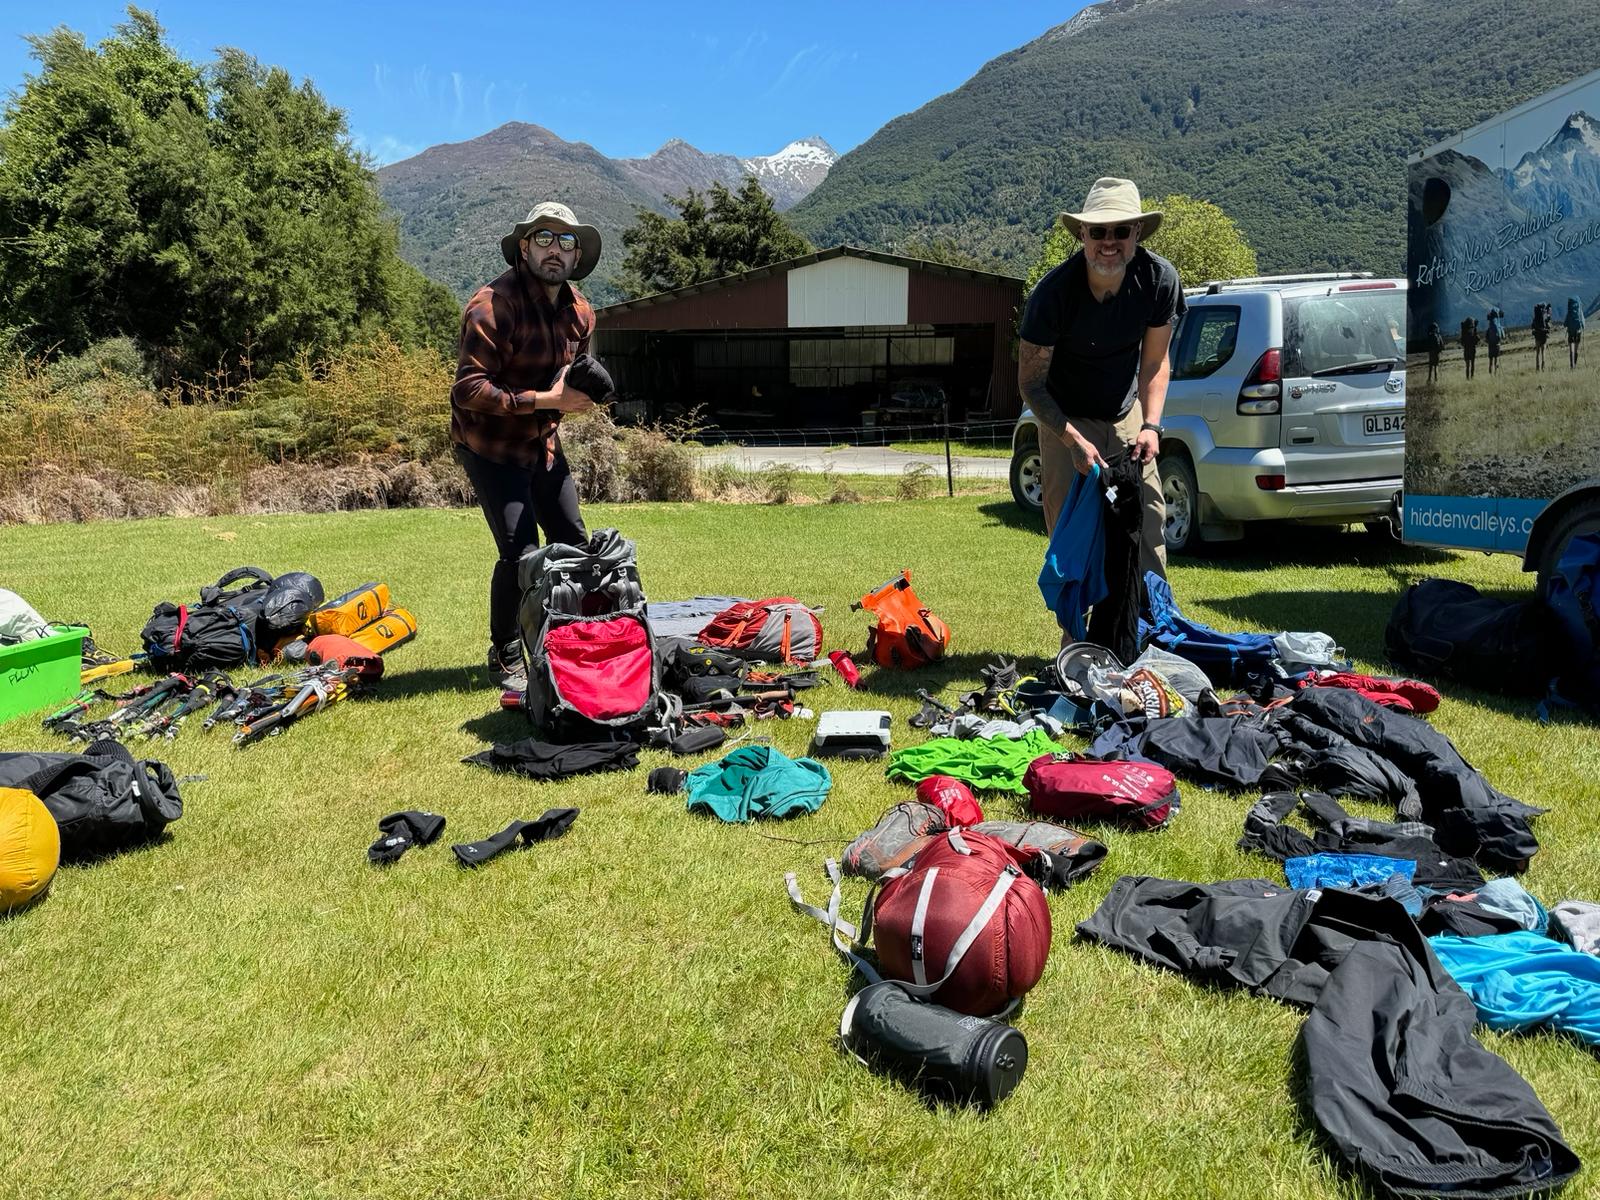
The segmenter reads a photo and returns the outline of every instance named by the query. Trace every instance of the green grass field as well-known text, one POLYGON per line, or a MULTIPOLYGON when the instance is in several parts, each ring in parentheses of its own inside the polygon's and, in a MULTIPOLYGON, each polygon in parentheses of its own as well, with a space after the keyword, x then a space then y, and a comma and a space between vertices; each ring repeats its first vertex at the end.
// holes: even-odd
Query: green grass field
MULTIPOLYGON (((954 441, 950 443, 952 453, 959 456, 1009 458, 1012 450, 1008 439, 998 444, 992 441, 954 441)), ((944 454, 945 444, 942 440, 920 440, 890 443, 890 449, 909 453, 932 454, 944 454)))
MULTIPOLYGON (((820 895, 821 861, 908 793, 871 764, 844 764, 820 813, 778 826, 722 827, 644 789, 644 770, 543 786, 458 764, 462 756, 525 731, 482 676, 490 540, 477 512, 433 510, 0 529, 0 581, 53 617, 87 620, 108 647, 129 649, 155 601, 186 596, 238 563, 315 571, 332 590, 383 577, 422 623, 418 640, 392 653, 380 696, 334 708, 281 737, 242 751, 193 727, 161 753, 180 772, 209 777, 185 787, 185 814, 160 844, 60 872, 46 901, 1 921, 0 1194, 23 1197, 995 1197, 1353 1197, 1367 1194, 1323 1154, 1289 1092, 1289 1056, 1303 1014, 1265 999, 1211 992, 1072 937, 1123 872, 1208 880, 1273 873, 1273 864, 1234 849, 1250 798, 1186 787, 1182 815, 1163 833, 1104 832, 1112 853, 1100 874, 1051 902, 1056 934, 1046 972, 1019 1019, 1032 1053, 1024 1084, 992 1115, 939 1111, 837 1052, 833 1040, 849 984, 818 925, 789 911, 782 874, 793 869, 820 895), (561 804, 583 809, 569 835, 466 872, 447 848, 561 804), (449 817, 444 840, 380 871, 364 859, 381 814, 426 807, 449 817)), ((917 686, 955 690, 1000 652, 1038 666, 1057 638, 1035 586, 1043 538, 1007 500, 976 497, 864 506, 661 505, 589 509, 591 527, 616 524, 636 539, 650 596, 791 593, 826 607, 827 645, 861 650, 866 622, 847 605, 903 566, 956 635, 951 661, 915 677, 868 673, 866 690, 818 689, 811 707, 889 707, 902 745, 917 686)), ((1363 536, 1302 529, 1177 564, 1172 584, 1187 612, 1226 628, 1329 630, 1373 668, 1392 600, 1410 580, 1444 573, 1492 590, 1527 591, 1514 560, 1380 547, 1363 536)), ((1433 720, 1502 790, 1552 809, 1535 826, 1545 846, 1524 882, 1545 900, 1600 896, 1593 804, 1600 750, 1594 727, 1565 719, 1541 729, 1523 702, 1454 692, 1433 720)), ((1600 1157, 1600 1099, 1593 1053, 1551 1037, 1483 1035, 1528 1078, 1582 1157, 1600 1157)), ((0 726, 0 748, 63 748, 26 717, 0 726)), ((805 752, 807 723, 762 726, 786 753, 805 752)), ((987 796, 989 815, 1017 816, 1017 800, 987 796)), ((1600 1191, 1594 1166, 1565 1195, 1600 1191)))

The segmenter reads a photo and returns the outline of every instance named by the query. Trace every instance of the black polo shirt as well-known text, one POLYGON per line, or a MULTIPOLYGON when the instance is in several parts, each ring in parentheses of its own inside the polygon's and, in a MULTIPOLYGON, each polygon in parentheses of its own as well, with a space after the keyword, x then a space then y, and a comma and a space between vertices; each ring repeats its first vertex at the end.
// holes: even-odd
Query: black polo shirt
POLYGON ((1099 303, 1089 290, 1086 257, 1081 249, 1041 279, 1028 298, 1019 330, 1021 338, 1036 345, 1054 347, 1046 382, 1049 392, 1069 419, 1078 417, 1116 420, 1126 415, 1136 399, 1141 346, 1148 329, 1171 324, 1187 310, 1178 273, 1169 261, 1137 246, 1118 292, 1099 303))

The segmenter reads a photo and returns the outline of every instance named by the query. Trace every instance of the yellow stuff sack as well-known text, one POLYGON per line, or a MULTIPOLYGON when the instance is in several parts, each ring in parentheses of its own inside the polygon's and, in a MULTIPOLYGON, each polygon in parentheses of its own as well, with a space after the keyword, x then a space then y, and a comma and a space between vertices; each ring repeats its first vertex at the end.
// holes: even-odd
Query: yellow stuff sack
POLYGON ((384 612, 376 621, 348 635, 354 641, 368 649, 381 654, 410 640, 417 633, 417 625, 412 613, 401 607, 392 607, 384 612))
POLYGON ((60 841, 57 823, 42 801, 30 790, 0 787, 0 914, 36 899, 49 885, 59 863, 60 841))
POLYGON ((306 630, 309 637, 332 633, 349 636, 379 618, 390 606, 390 592, 387 584, 370 582, 325 604, 307 617, 306 630))

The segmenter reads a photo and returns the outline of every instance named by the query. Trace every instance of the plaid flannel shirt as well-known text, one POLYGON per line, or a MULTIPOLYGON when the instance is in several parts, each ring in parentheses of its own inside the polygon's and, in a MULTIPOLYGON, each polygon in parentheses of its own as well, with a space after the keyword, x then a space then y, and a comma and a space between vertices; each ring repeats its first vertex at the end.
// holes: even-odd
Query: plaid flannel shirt
POLYGON ((494 462, 531 467, 542 453, 551 464, 559 444, 556 430, 561 413, 532 408, 533 392, 550 388, 558 370, 588 350, 595 322, 591 304, 569 283, 563 284, 554 305, 534 280, 524 282, 525 270, 513 267, 479 289, 466 306, 460 339, 458 367, 451 393, 451 440, 494 462))

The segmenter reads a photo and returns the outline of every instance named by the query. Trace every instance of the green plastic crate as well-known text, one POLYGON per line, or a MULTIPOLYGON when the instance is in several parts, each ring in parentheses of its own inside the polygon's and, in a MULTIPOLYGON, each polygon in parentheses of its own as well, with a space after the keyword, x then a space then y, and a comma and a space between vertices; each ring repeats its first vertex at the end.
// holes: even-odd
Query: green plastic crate
POLYGON ((53 705, 59 706, 76 696, 80 689, 82 645, 88 630, 83 627, 57 626, 59 632, 47 637, 0 648, 0 722, 53 705))

